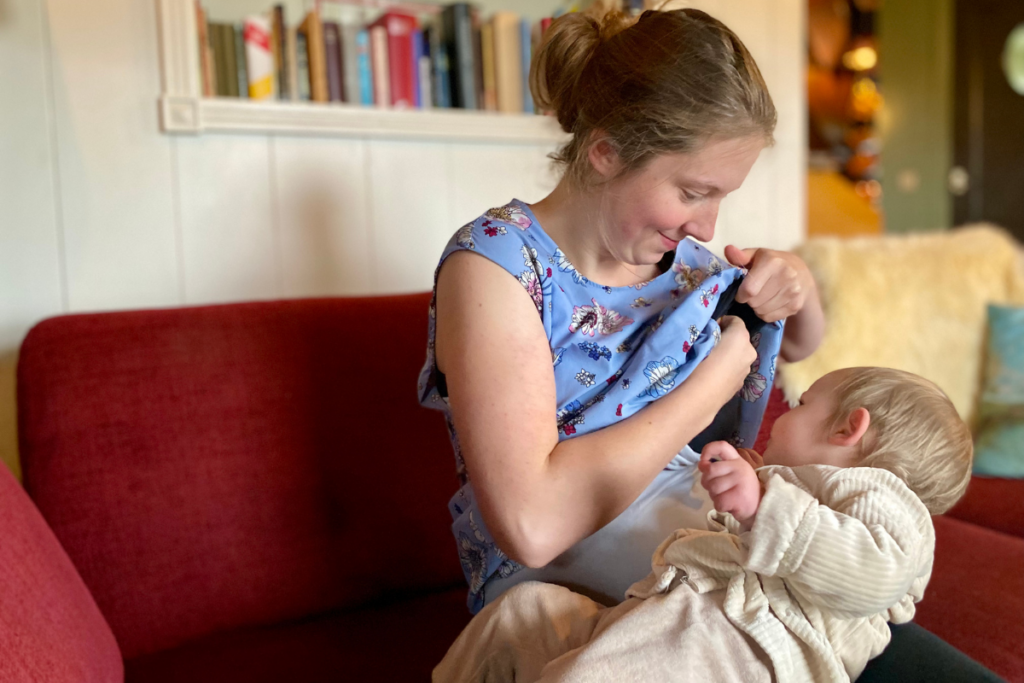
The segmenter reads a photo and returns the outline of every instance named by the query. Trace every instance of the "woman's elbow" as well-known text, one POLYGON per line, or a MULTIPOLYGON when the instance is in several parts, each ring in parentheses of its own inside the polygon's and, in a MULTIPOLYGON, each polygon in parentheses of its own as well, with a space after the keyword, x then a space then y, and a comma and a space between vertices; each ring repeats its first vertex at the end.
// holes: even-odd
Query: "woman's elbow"
POLYGON ((515 532, 498 532, 494 534, 495 540, 504 553, 511 559, 524 566, 535 569, 545 567, 565 550, 551 534, 535 531, 528 531, 521 529, 515 532))

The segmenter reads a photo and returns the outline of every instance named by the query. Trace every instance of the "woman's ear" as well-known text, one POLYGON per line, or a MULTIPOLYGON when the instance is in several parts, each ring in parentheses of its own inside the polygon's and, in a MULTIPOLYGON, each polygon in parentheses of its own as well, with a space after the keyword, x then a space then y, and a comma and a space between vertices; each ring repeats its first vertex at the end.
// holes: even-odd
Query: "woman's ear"
POLYGON ((606 180, 614 177, 620 169, 621 161, 615 149, 601 131, 595 131, 588 152, 588 157, 591 164, 596 173, 606 180))
POLYGON ((850 413, 833 431, 829 438, 829 443, 838 446, 854 446, 862 440, 870 426, 870 413, 865 407, 859 407, 850 413))

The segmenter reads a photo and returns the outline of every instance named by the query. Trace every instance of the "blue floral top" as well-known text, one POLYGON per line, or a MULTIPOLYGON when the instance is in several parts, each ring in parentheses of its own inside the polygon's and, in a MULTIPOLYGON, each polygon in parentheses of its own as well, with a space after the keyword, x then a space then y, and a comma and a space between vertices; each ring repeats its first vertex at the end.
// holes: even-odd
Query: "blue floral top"
MULTIPOLYGON (((700 244, 688 239, 678 243, 671 268, 648 282, 624 287, 606 287, 591 281, 578 272, 542 228, 526 204, 517 200, 493 209, 459 229, 443 251, 441 262, 458 250, 473 250, 502 267, 517 279, 534 302, 550 344, 557 396, 556 421, 560 440, 597 430, 629 417, 682 383, 720 340, 720 329, 713 316, 720 295, 746 272, 722 262, 700 244)), ((494 543, 478 510, 450 412, 444 379, 434 363, 435 307, 431 301, 427 355, 418 383, 421 404, 444 411, 462 486, 449 502, 453 532, 469 588, 468 605, 474 613, 482 607, 489 579, 509 576, 521 568, 494 543)), ((711 426, 689 445, 698 451, 708 441, 722 439, 749 447, 754 443, 768 396, 783 330, 782 323, 767 324, 751 338, 759 354, 741 392, 721 410, 711 426)))

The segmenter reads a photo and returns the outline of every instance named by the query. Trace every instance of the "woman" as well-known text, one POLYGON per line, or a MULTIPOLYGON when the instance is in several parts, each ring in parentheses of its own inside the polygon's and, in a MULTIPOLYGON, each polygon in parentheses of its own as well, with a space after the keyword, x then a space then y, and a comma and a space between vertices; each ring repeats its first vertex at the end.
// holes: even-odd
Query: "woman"
MULTIPOLYGON (((462 228, 446 249, 437 273, 428 357, 420 382, 421 401, 446 412, 463 486, 450 505, 473 612, 522 579, 560 582, 607 603, 620 601, 627 586, 648 573, 651 552, 674 528, 703 525, 706 500, 693 492, 696 454, 688 447, 739 392, 748 403, 763 405, 776 354, 790 361, 806 357, 820 342, 824 320, 810 272, 796 256, 776 251, 726 248, 727 266, 690 239, 706 241, 712 238, 720 202, 743 182, 763 146, 770 144, 777 115, 762 78, 748 51, 727 27, 698 10, 647 11, 633 24, 616 12, 602 20, 575 13, 553 22, 532 67, 531 86, 538 106, 554 112, 572 138, 556 155, 566 172, 552 194, 532 206, 514 200, 462 228), (711 315, 729 285, 742 277, 736 297, 770 325, 753 339, 741 320, 727 315, 717 324, 711 315), (750 381, 752 362, 767 370, 750 381)), ((761 413, 737 423, 736 439, 749 446, 761 413)))

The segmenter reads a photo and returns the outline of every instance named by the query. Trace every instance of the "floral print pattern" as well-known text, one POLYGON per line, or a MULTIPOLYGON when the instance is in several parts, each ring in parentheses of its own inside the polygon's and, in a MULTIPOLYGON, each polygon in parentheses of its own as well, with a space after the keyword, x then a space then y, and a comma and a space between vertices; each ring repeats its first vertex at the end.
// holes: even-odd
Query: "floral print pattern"
MULTIPOLYGON (((650 281, 614 288, 591 281, 579 272, 544 231, 527 205, 515 200, 506 206, 493 209, 457 230, 441 257, 469 248, 500 266, 518 281, 534 306, 549 344, 557 400, 555 416, 559 439, 576 438, 627 418, 679 386, 718 343, 721 328, 711 318, 721 292, 743 275, 743 270, 725 265, 700 244, 686 239, 677 246, 672 267, 650 281)), ((489 590, 489 586, 523 569, 498 548, 478 511, 471 472, 467 471, 447 399, 438 392, 442 385, 433 350, 436 321, 432 303, 428 320, 428 356, 417 382, 421 404, 443 411, 454 451, 460 487, 449 502, 454 539, 469 589, 468 606, 474 612, 501 589, 489 590)), ((707 433, 714 438, 729 439, 749 446, 753 441, 771 380, 760 376, 773 376, 772 354, 777 354, 782 325, 777 323, 766 326, 758 348, 759 359, 737 396, 725 406, 707 433)))

